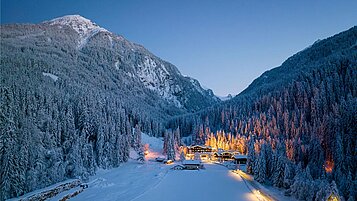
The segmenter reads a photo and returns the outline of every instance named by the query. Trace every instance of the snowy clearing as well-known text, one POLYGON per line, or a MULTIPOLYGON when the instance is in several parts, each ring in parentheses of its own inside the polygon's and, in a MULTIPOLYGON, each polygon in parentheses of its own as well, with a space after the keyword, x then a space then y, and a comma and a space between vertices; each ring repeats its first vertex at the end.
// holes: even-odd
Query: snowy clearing
POLYGON ((91 177, 91 180, 88 184, 88 188, 84 190, 80 195, 70 199, 74 201, 90 200, 113 201, 128 201, 133 200, 143 193, 159 183, 166 175, 172 165, 165 165, 160 163, 152 162, 148 162, 145 164, 140 164, 134 160, 124 164, 121 167, 108 170, 99 170, 95 176, 91 177))
POLYGON ((146 160, 155 160, 155 158, 160 157, 166 157, 162 154, 163 142, 163 138, 158 138, 150 136, 144 133, 142 133, 142 144, 147 144, 149 147, 148 154, 145 156, 146 160))
POLYGON ((225 200, 223 201, 258 200, 256 196, 250 191, 244 182, 239 176, 232 173, 225 167, 213 164, 203 164, 207 168, 204 170, 198 170, 169 171, 166 177, 155 187, 147 191, 141 196, 133 201, 139 201, 143 200, 148 201, 164 201, 168 200, 173 201, 195 201, 199 200, 212 201, 225 200))
POLYGON ((213 201, 222 200, 226 201, 253 200, 258 200, 255 194, 250 191, 242 179, 237 175, 231 172, 225 167, 213 164, 205 164, 206 169, 197 171, 183 170, 171 170, 172 165, 165 165, 160 163, 148 162, 142 165, 138 164, 134 161, 125 164, 121 167, 109 170, 101 170, 93 177, 89 183, 89 188, 77 196, 71 199, 75 201, 89 200, 134 201, 167 201, 165 200, 176 201, 182 200, 189 201, 198 200, 213 201))

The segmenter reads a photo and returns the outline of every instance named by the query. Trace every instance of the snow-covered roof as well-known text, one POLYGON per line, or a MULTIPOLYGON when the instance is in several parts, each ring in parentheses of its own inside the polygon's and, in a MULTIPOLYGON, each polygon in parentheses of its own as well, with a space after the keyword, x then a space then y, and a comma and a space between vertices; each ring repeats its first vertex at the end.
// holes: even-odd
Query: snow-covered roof
POLYGON ((174 166, 171 168, 175 168, 180 167, 185 168, 185 166, 180 164, 178 164, 174 166))
POLYGON ((218 154, 216 155, 229 154, 233 154, 231 152, 227 151, 221 151, 221 150, 217 152, 214 152, 218 154))
POLYGON ((185 160, 181 163, 184 165, 200 165, 201 164, 200 160, 185 160))
POLYGON ((197 145, 191 145, 193 146, 189 146, 187 147, 191 149, 195 147, 203 148, 207 148, 212 149, 212 147, 211 146, 197 145))
POLYGON ((238 154, 233 156, 232 157, 232 158, 239 159, 247 159, 247 155, 244 155, 238 154))

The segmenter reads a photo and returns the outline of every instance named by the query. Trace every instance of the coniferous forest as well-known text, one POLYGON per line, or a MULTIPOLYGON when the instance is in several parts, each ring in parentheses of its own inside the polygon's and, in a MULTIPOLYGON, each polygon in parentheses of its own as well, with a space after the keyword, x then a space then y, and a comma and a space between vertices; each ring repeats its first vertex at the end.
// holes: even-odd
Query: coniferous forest
POLYGON ((288 59, 279 67, 266 72, 258 78, 244 91, 231 100, 220 105, 209 108, 194 115, 187 115, 170 120, 169 127, 179 127, 182 134, 194 133, 188 143, 197 144, 206 144, 214 147, 237 150, 248 154, 248 172, 252 174, 257 181, 286 189, 286 194, 292 195, 301 200, 322 200, 326 189, 335 189, 347 200, 355 200, 357 191, 357 149, 356 140, 357 128, 356 124, 357 120, 357 28, 354 27, 347 31, 318 42, 288 59))

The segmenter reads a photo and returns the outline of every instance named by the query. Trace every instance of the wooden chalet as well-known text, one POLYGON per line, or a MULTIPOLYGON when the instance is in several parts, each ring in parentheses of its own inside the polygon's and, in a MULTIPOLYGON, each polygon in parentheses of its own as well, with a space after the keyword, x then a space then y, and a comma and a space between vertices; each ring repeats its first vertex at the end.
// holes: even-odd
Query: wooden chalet
POLYGON ((221 161, 233 160, 232 159, 232 153, 227 151, 218 151, 220 152, 215 152, 214 155, 215 158, 221 161))
POLYGON ((237 155, 233 155, 232 158, 234 160, 235 164, 246 164, 247 162, 247 157, 246 155, 236 154, 237 155))
POLYGON ((197 170, 203 167, 200 161, 198 160, 184 160, 182 163, 183 166, 185 166, 185 169, 190 170, 197 170))
POLYGON ((201 153, 212 152, 212 147, 208 146, 196 145, 192 145, 194 146, 189 146, 188 148, 188 152, 191 153, 201 153))

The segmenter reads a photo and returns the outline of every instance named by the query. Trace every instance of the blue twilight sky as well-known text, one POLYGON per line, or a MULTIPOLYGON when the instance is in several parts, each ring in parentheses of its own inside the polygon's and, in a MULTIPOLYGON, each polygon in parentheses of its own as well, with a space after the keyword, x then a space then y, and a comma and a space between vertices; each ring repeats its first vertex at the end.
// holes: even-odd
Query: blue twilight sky
POLYGON ((182 73, 198 79, 203 86, 213 89, 217 95, 237 94, 245 88, 264 71, 280 65, 285 59, 308 46, 318 39, 322 39, 357 25, 357 0, 270 0, 199 0, 95 0, 1 0, 1 23, 37 23, 57 17, 70 14, 80 14, 112 32, 119 34, 134 42, 141 44, 158 56, 176 65, 182 73))

